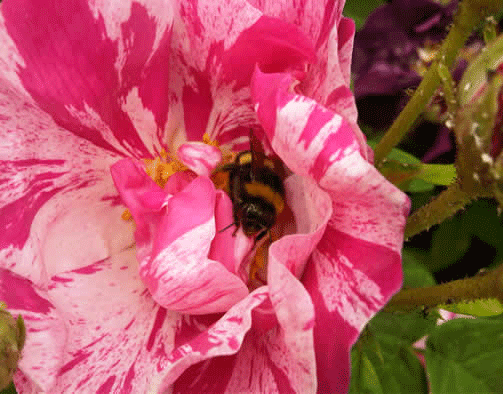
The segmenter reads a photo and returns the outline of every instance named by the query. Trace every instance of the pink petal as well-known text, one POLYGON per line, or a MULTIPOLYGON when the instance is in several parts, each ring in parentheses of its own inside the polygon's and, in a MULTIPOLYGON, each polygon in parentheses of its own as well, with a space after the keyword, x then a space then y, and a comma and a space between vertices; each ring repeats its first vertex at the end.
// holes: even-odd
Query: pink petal
POLYGON ((177 151, 177 156, 190 170, 194 171, 197 175, 201 175, 209 177, 213 171, 222 159, 222 155, 220 149, 214 146, 211 146, 201 142, 192 142, 190 143, 182 144, 177 151))
POLYGON ((381 309, 388 300, 401 286, 402 277, 400 261, 400 254, 385 247, 352 237, 328 226, 325 234, 306 269, 303 282, 312 298, 316 312, 315 341, 320 389, 332 392, 346 392, 349 381, 349 350, 363 327, 377 311, 381 309), (333 374, 333 368, 339 370, 340 374, 333 374))
POLYGON ((250 4, 259 9, 266 15, 278 18, 297 26, 313 43, 318 43, 325 40, 328 33, 336 22, 340 19, 342 10, 344 5, 343 1, 334 2, 330 1, 302 0, 297 2, 272 0, 249 0, 250 4))
MULTIPOLYGON (((24 375, 30 378, 45 392, 113 392, 122 390, 126 393, 139 392, 151 392, 151 380, 158 376, 159 369, 173 348, 174 329, 179 315, 160 308, 152 299, 138 276, 138 268, 133 248, 119 255, 78 270, 60 274, 51 278, 49 289, 43 293, 43 299, 10 275, 0 288, 14 288, 18 290, 14 303, 10 303, 12 310, 20 313, 25 317, 28 333, 24 354, 20 367, 24 375)), ((9 299, 8 293, 0 296, 9 299)))
POLYGON ((140 274, 155 300, 167 309, 193 314, 215 313, 225 311, 248 294, 248 290, 241 279, 219 262, 208 258, 211 243, 215 235, 215 224, 214 220, 216 191, 212 182, 206 177, 197 177, 182 190, 174 195, 169 195, 152 181, 141 167, 132 160, 125 159, 115 164, 111 169, 114 180, 123 200, 130 209, 136 224, 137 255, 140 262, 140 274))
POLYGON ((29 378, 37 383, 41 389, 47 390, 54 386, 62 360, 64 352, 64 344, 67 337, 67 333, 64 320, 49 300, 46 292, 35 286, 28 280, 6 270, 0 269, 0 300, 6 303, 9 311, 14 315, 22 315, 27 331, 27 336, 22 358, 20 362, 19 367, 29 378))
POLYGON ((342 18, 338 26, 338 45, 339 63, 340 67, 346 86, 349 86, 351 81, 351 62, 353 49, 353 45, 355 30, 355 24, 353 20, 349 18, 342 18))
MULTIPOLYGON (((317 186, 313 184, 304 188, 300 187, 302 180, 295 176, 286 180, 286 188, 294 211, 299 210, 299 229, 308 233, 283 237, 271 246, 269 260, 269 290, 272 303, 268 308, 266 300, 252 308, 253 329, 249 331, 236 356, 221 356, 229 353, 224 341, 213 339, 208 342, 221 344, 219 357, 210 356, 209 352, 214 350, 204 350, 204 356, 197 356, 193 343, 200 345, 200 340, 208 341, 207 337, 212 330, 220 333, 220 326, 227 327, 227 314, 207 331, 200 334, 181 347, 179 357, 185 360, 192 360, 191 365, 175 382, 174 392, 186 393, 203 391, 210 392, 290 392, 314 392, 316 387, 315 359, 313 337, 314 310, 309 296, 303 286, 289 270, 302 270, 303 264, 321 236, 331 211, 329 198, 326 194, 317 192, 317 186), (300 210, 303 210, 304 216, 301 220, 300 210), (218 379, 213 378, 218 370, 218 379)), ((244 315, 240 315, 238 322, 242 321, 244 315)), ((262 290, 258 289, 254 294, 262 290)))
POLYGON ((170 362, 173 366, 167 368, 162 388, 174 383, 174 393, 192 393, 209 392, 213 393, 262 392, 315 392, 316 380, 312 338, 313 309, 308 296, 300 283, 286 270, 279 267, 277 282, 281 289, 276 292, 276 305, 278 309, 284 311, 280 317, 286 328, 276 327, 266 332, 252 328, 255 322, 254 312, 267 302, 267 292, 264 288, 258 289, 230 310, 219 320, 208 329, 172 353, 170 362), (294 312, 297 300, 301 308, 294 312), (290 308, 283 304, 290 298, 290 303, 290 308))
MULTIPOLYGON (((48 276, 87 265, 94 261, 105 258, 129 245, 133 242, 131 225, 121 220, 120 215, 124 208, 118 207, 117 194, 109 175, 100 170, 101 163, 94 168, 90 168, 89 156, 79 158, 69 157, 65 160, 17 159, 0 161, 0 167, 6 177, 0 189, 1 213, 0 230, 0 265, 29 279, 40 286, 44 286, 48 276), (87 244, 88 248, 76 248, 75 245, 87 244)), ((25 155, 29 156, 30 151, 29 147, 25 155)), ((63 157, 62 152, 55 157, 63 157)))
POLYGON ((232 273, 238 273, 238 269, 242 260, 252 245, 242 245, 241 239, 233 234, 235 226, 227 228, 234 221, 232 211, 232 203, 227 193, 217 190, 216 194, 215 215, 215 226, 216 232, 210 250, 208 257, 221 263, 232 273))
POLYGON ((294 85, 294 81, 290 74, 266 74, 256 69, 252 83, 252 95, 256 105, 257 114, 274 150, 291 170, 300 174, 310 174, 317 182, 331 162, 338 161, 354 152, 366 155, 367 146, 364 139, 359 139, 360 135, 355 133, 353 128, 343 117, 328 110, 307 97, 293 94, 291 90, 294 85))
MULTIPOLYGON (((338 114, 343 116, 353 127, 357 134, 361 133, 356 125, 357 117, 357 111, 354 97, 350 89, 350 82, 351 60, 353 49, 353 41, 355 30, 354 22, 350 19, 342 18, 337 28, 332 29, 328 38, 318 49, 318 57, 319 61, 311 68, 305 82, 302 86, 304 94, 312 98, 329 109, 338 114)), ((363 134, 358 137, 363 140, 363 134)))
POLYGON ((184 0, 181 4, 172 39, 173 47, 170 66, 176 75, 172 79, 172 94, 183 107, 183 124, 180 128, 180 132, 187 140, 200 140, 205 131, 222 143, 234 145, 237 138, 242 135, 247 137, 249 128, 257 123, 250 103, 248 85, 256 63, 269 70, 294 70, 303 72, 306 61, 314 61, 314 43, 305 36, 296 26, 279 19, 266 16, 247 2, 242 0, 232 0, 224 6, 209 0, 197 1, 184 0))
POLYGON ((126 392, 150 392, 150 382, 157 374, 160 366, 173 348, 173 331, 178 317, 177 313, 165 311, 154 302, 138 276, 138 268, 133 248, 112 259, 97 263, 84 269, 53 277, 53 285, 49 294, 56 304, 57 309, 65 312, 69 320, 69 332, 64 363, 59 373, 58 387, 62 392, 64 388, 71 392, 104 392, 122 389, 126 392))
POLYGON ((270 257, 278 260, 283 265, 297 278, 301 277, 309 257, 323 235, 324 231, 332 212, 331 200, 328 194, 321 189, 311 180, 294 174, 286 179, 284 183, 288 204, 293 213, 295 220, 295 233, 286 235, 281 238, 272 244, 269 251, 270 257))
POLYGON ((211 243, 215 235, 214 211, 215 207, 215 189, 209 178, 199 177, 194 180, 184 191, 172 197, 168 203, 167 214, 160 223, 160 228, 152 249, 153 260, 141 260, 141 274, 156 300, 166 308, 192 314, 212 313, 225 311, 248 294, 248 290, 243 282, 234 274, 224 267, 221 263, 208 258, 211 243))
MULTIPOLYGON (((266 288, 259 288, 228 310, 226 314, 222 317, 208 329, 202 332, 193 339, 173 351, 165 368, 165 374, 160 389, 168 387, 175 382, 184 371, 191 366, 205 360, 210 360, 218 356, 232 355, 238 352, 245 337, 252 325, 252 311, 266 301, 268 297, 266 288)), ((220 379, 215 379, 213 375, 213 382, 209 381, 205 384, 216 384, 219 386, 225 385, 225 380, 229 378, 227 374, 220 379)), ((179 383, 186 387, 191 382, 185 382, 183 378, 179 383)), ((220 373, 226 373, 225 368, 220 373)), ((198 392, 201 392, 200 387, 197 387, 198 392)), ((192 390, 197 389, 194 386, 192 390)))
POLYGON ((316 384, 315 364, 312 332, 314 315, 310 299, 302 285, 282 264, 277 264, 274 276, 276 287, 274 291, 274 305, 281 325, 264 330, 256 328, 257 317, 256 312, 268 304, 267 294, 264 288, 258 289, 239 304, 232 309, 210 328, 173 352, 174 366, 165 379, 165 384, 172 382, 177 377, 176 371, 186 369, 174 383, 174 393, 223 392, 227 393, 248 392, 252 393, 287 392, 315 392, 316 384))
POLYGON ((169 2, 147 0, 144 4, 119 1, 100 5, 81 0, 76 0, 60 3, 45 1, 16 0, 2 6, 3 22, 0 26, 0 36, 4 37, 1 52, 6 53, 7 48, 15 48, 15 55, 9 58, 7 72, 2 73, 20 90, 32 98, 36 106, 51 115, 55 122, 75 135, 111 152, 128 152, 143 156, 149 155, 147 146, 153 146, 156 136, 150 130, 162 130, 167 120, 168 98, 168 58, 171 27, 173 16, 169 2))
POLYGON ((284 257, 277 254, 279 248, 275 248, 273 244, 270 253, 268 276, 271 302, 276 313, 276 317, 279 323, 281 340, 276 339, 271 345, 273 351, 279 348, 280 357, 272 360, 272 364, 284 374, 284 380, 275 379, 280 393, 290 389, 294 392, 315 392, 317 384, 315 352, 313 341, 313 330, 315 318, 315 312, 309 295, 299 281, 279 259, 284 257))
POLYGON ((305 63, 315 61, 313 43, 293 25, 279 19, 263 16, 251 26, 240 34, 229 50, 224 52, 222 58, 224 82, 236 81, 236 88, 249 84, 253 72, 256 65, 268 72, 278 72, 286 70, 292 70, 303 71, 305 63))
MULTIPOLYGON (((23 95, 13 81, 4 79, 5 75, 14 78, 5 70, 10 66, 5 64, 0 73, 0 171, 3 175, 0 180, 0 265, 28 278, 39 286, 49 276, 58 272, 70 270, 106 257, 132 243, 131 226, 120 219, 122 208, 118 206, 118 196, 110 176, 109 167, 118 157, 57 126, 49 115, 36 106, 27 95, 23 95), (89 249, 73 247, 83 243, 87 244, 89 249)), ((0 27, 0 47, 6 43, 0 27)), ((1 59, 11 60, 11 56, 5 56, 1 59)))
POLYGON ((325 232, 304 273, 303 282, 312 298, 316 313, 316 322, 314 332, 319 388, 319 392, 346 392, 349 381, 349 349, 366 323, 402 285, 400 255, 403 239, 403 230, 410 205, 407 196, 385 180, 366 159, 367 148, 349 123, 344 118, 325 109, 311 99, 294 94, 289 90, 293 79, 287 74, 264 74, 257 70, 255 74, 252 94, 257 104, 257 113, 274 150, 293 171, 310 177, 329 194, 332 201, 332 214, 325 232))

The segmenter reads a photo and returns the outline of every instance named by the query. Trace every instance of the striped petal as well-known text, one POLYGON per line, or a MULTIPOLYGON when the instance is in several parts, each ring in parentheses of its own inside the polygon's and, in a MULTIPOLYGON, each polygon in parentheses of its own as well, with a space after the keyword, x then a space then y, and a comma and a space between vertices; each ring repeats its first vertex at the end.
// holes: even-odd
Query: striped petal
POLYGON ((113 257, 76 270, 62 273, 50 278, 48 289, 43 290, 27 280, 6 271, 0 271, 0 298, 6 301, 13 313, 19 313, 23 315, 27 329, 27 340, 23 357, 19 366, 28 381, 18 387, 19 392, 35 392, 36 389, 51 393, 66 392, 154 392, 151 387, 151 379, 158 375, 159 368, 172 350, 175 330, 178 314, 166 311, 154 301, 138 276, 138 267, 133 248, 113 257))
POLYGON ((123 200, 129 208, 134 218, 137 227, 135 235, 138 250, 137 254, 140 266, 140 275, 156 301, 165 308, 191 314, 205 314, 225 311, 248 294, 248 289, 238 276, 221 263, 208 258, 212 241, 215 235, 215 216, 216 193, 213 183, 206 177, 197 177, 176 194, 170 195, 153 182, 142 168, 129 158, 112 165, 112 175, 123 200))
POLYGON ((266 287, 257 289, 244 300, 234 306, 223 317, 172 353, 162 387, 166 388, 174 382, 173 393, 198 393, 202 392, 221 393, 254 392, 258 393, 279 392, 312 392, 316 390, 315 363, 312 344, 313 310, 309 297, 298 280, 282 265, 278 265, 278 279, 283 285, 282 295, 275 291, 269 295, 266 287), (257 322, 263 319, 262 315, 269 317, 272 307, 282 311, 279 317, 280 324, 270 329, 259 330, 257 322))
POLYGON ((296 25, 288 21, 265 14, 245 0, 236 0, 226 1, 225 5, 211 0, 194 1, 185 0, 180 2, 172 36, 171 78, 170 87, 179 104, 173 111, 180 111, 184 114, 178 120, 181 139, 195 140, 200 141, 204 131, 223 144, 227 144, 236 149, 242 149, 244 145, 238 138, 248 135, 249 127, 257 124, 249 96, 249 82, 256 63, 274 71, 293 70, 303 72, 306 62, 315 61, 315 53, 313 43, 296 25))
POLYGON ((158 146, 167 119, 168 99, 168 58, 173 17, 172 2, 167 0, 90 2, 85 0, 76 0, 61 2, 46 0, 17 0, 2 4, 2 16, 0 20, 0 52, 12 54, 2 60, 8 64, 1 68, 0 74, 24 95, 29 96, 33 104, 51 116, 58 126, 108 152, 132 154, 136 156, 148 156, 151 146, 158 146))
POLYGON ((349 381, 349 350, 366 322, 377 312, 400 287, 402 279, 400 256, 403 239, 403 231, 410 204, 407 196, 385 180, 366 158, 367 147, 349 121, 342 116, 325 108, 312 99, 293 93, 294 80, 287 74, 265 74, 257 69, 253 81, 252 92, 256 105, 257 113, 274 150, 292 171, 312 179, 318 186, 329 194, 331 201, 332 213, 324 234, 310 258, 304 273, 303 282, 314 303, 316 321, 314 330, 319 392, 346 392, 349 381))

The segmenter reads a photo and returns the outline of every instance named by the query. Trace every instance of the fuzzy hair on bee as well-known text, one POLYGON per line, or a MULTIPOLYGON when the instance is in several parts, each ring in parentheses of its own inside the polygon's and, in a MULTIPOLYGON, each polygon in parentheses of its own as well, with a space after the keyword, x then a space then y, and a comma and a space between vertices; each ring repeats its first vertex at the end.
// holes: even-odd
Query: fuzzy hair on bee
POLYGON ((285 191, 282 178, 283 168, 280 164, 265 156, 260 142, 250 132, 250 150, 239 153, 234 162, 223 166, 220 171, 228 172, 228 193, 232 202, 234 222, 221 231, 225 230, 233 225, 240 226, 247 237, 255 237, 256 242, 263 238, 274 225, 279 214, 283 211, 285 202, 285 191))

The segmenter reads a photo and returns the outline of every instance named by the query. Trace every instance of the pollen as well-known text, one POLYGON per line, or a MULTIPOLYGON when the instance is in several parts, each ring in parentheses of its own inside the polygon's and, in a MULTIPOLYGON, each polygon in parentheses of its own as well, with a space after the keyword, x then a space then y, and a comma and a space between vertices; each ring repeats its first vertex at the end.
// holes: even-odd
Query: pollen
POLYGON ((205 133, 202 138, 202 142, 208 145, 216 147, 220 150, 222 154, 222 158, 221 165, 229 164, 230 163, 234 162, 235 159, 237 155, 237 153, 221 147, 217 140, 213 140, 211 139, 208 133, 205 133))
POLYGON ((128 208, 125 210, 124 210, 121 216, 121 217, 124 221, 128 221, 132 220, 132 215, 128 208))
POLYGON ((278 228, 273 228, 270 232, 268 237, 267 237, 258 245, 253 259, 250 263, 247 287, 252 291, 261 286, 267 284, 268 253, 270 245, 281 237, 281 233, 278 228))
MULTIPOLYGON (((145 166, 145 170, 148 176, 158 185, 162 188, 164 187, 170 177, 177 172, 184 171, 188 169, 176 156, 169 153, 162 149, 154 159, 143 159, 145 166)), ((126 221, 132 220, 132 213, 127 209, 122 213, 121 218, 126 221)))
POLYGON ((145 169, 146 173, 150 176, 152 180, 162 188, 164 187, 170 177, 175 173, 180 171, 184 171, 188 169, 176 156, 168 153, 162 149, 158 156, 153 159, 143 159, 145 165, 145 169))
MULTIPOLYGON (((165 186, 169 178, 175 173, 188 170, 188 167, 181 162, 175 154, 168 153, 166 150, 162 149, 157 156, 152 159, 143 159, 145 166, 145 171, 154 182, 162 188, 165 186)), ((202 138, 202 142, 208 145, 218 147, 222 153, 222 163, 227 164, 234 161, 236 153, 222 149, 217 141, 210 138, 209 134, 205 133, 202 138)), ((219 173, 214 177, 212 175, 212 179, 216 186, 216 187, 224 190, 228 184, 228 179, 224 179, 227 174, 219 173)), ((122 213, 121 218, 126 221, 129 221, 133 219, 130 211, 127 209, 122 213)))

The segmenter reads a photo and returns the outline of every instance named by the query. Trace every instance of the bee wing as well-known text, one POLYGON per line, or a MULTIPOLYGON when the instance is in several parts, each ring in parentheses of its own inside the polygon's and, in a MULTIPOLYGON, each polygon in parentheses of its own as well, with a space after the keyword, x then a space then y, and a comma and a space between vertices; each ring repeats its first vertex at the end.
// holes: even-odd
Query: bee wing
POLYGON ((254 134, 252 129, 250 129, 250 143, 251 161, 252 171, 255 171, 260 168, 264 167, 264 163, 266 158, 262 144, 258 138, 254 134))
POLYGON ((251 128, 250 131, 250 144, 251 160, 252 172, 264 167, 272 168, 281 179, 284 180, 286 176, 286 172, 282 162, 279 157, 275 155, 267 156, 265 152, 263 144, 260 140, 255 134, 251 128))

